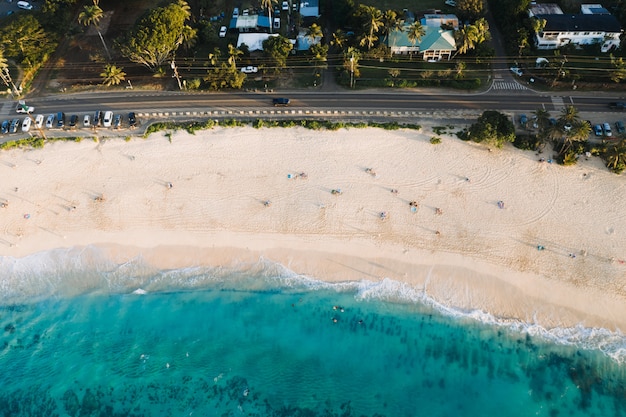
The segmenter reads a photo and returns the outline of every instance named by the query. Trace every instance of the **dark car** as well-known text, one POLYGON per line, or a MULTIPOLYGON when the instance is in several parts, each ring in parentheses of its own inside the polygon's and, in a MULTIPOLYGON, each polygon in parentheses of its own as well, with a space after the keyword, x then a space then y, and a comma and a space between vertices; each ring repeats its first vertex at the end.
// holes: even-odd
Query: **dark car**
POLYGON ((288 106, 290 102, 290 99, 286 98, 274 98, 273 101, 272 100, 274 106, 288 106))
POLYGON ((621 121, 617 121, 615 124, 617 133, 620 134, 622 134, 626 132, 626 129, 623 122, 621 121))
POLYGON ((129 127, 133 128, 136 127, 137 122, 135 113, 134 112, 130 112, 128 115, 129 127))
POLYGON ((70 117, 70 121, 69 126, 71 127, 75 127, 78 121, 78 117, 77 115, 73 115, 70 117))
POLYGON ((121 127, 122 117, 120 114, 116 114, 114 118, 113 125, 114 128, 118 129, 121 127))
POLYGON ((524 127, 526 127, 528 120, 527 116, 524 114, 523 113, 520 117, 520 125, 524 127))
POLYGON ((57 115, 57 127, 59 128, 63 128, 65 125, 65 114, 62 112, 58 112, 57 115))
POLYGON ((626 108, 626 103, 624 102, 612 102, 608 104, 610 108, 616 110, 625 110, 626 108))
POLYGON ((98 127, 101 125, 102 121, 102 112, 100 111, 96 111, 93 118, 92 123, 92 124, 94 127, 98 127))
POLYGON ((596 136, 602 136, 603 134, 602 126, 600 124, 596 124, 593 129, 596 136))
POLYGON ((4 134, 8 133, 9 127, 10 124, 8 120, 6 120, 2 122, 1 129, 1 133, 4 134))

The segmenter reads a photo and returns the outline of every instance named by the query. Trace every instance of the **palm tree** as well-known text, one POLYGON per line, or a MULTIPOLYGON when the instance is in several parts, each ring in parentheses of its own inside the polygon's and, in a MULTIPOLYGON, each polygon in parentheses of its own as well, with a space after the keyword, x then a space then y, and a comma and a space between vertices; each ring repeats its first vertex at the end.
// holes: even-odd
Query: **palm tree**
POLYGON ((614 172, 619 174, 626 169, 626 139, 622 139, 617 142, 609 145, 604 149, 604 154, 606 162, 606 166, 614 172))
POLYGON ((489 31, 489 25, 485 18, 480 18, 475 21, 473 25, 470 25, 471 29, 474 33, 474 40, 477 45, 482 43, 491 39, 491 35, 489 31))
POLYGON ((540 131, 544 131, 550 124, 550 113, 546 110, 542 108, 540 108, 533 112, 537 125, 540 130, 540 131))
POLYGON ((360 5, 358 11, 357 10, 358 15, 364 19, 364 26, 366 30, 360 41, 361 45, 367 45, 369 50, 378 39, 377 33, 383 25, 383 16, 381 11, 375 7, 371 6, 360 5))
POLYGON ((126 73, 122 69, 115 66, 115 65, 108 64, 104 67, 104 71, 100 75, 103 79, 103 83, 105 86, 120 85, 121 81, 125 80, 126 73))
POLYGON ((262 8, 266 8, 268 12, 268 16, 270 29, 270 33, 273 33, 272 11, 272 5, 277 4, 278 0, 261 0, 261 6, 262 8))
POLYGON ((107 55, 109 60, 111 60, 111 57, 99 27, 99 22, 103 16, 103 10, 99 6, 99 0, 93 0, 93 5, 85 5, 83 11, 79 14, 78 19, 79 23, 85 26, 88 26, 93 24, 97 31, 107 55))
POLYGON ((184 0, 178 0, 177 5, 185 12, 187 20, 190 16, 191 18, 191 9, 187 2, 184 0))
POLYGON ((455 56, 459 54, 464 54, 475 47, 475 35, 474 31, 470 29, 472 26, 466 26, 461 28, 455 32, 456 50, 455 56))
POLYGON ((345 32, 340 29, 339 29, 334 33, 332 34, 333 38, 333 39, 330 43, 331 45, 339 47, 340 49, 344 49, 348 42, 348 38, 345 32))
POLYGON ((415 22, 411 24, 408 28, 407 33, 407 37, 414 47, 416 43, 421 40, 424 35, 425 35, 425 31, 422 25, 419 21, 415 21, 415 22))
POLYGON ((322 29, 318 24, 314 23, 307 29, 306 36, 310 41, 310 43, 314 43, 317 38, 321 38, 324 36, 323 33, 322 29))

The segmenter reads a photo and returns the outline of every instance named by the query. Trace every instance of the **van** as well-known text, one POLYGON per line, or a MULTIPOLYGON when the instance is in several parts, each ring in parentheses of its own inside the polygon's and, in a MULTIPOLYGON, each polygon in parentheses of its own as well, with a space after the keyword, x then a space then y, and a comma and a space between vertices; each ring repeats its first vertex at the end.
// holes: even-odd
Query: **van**
POLYGON ((17 3, 17 7, 24 10, 32 10, 33 8, 33 6, 29 3, 26 1, 18 1, 17 3))

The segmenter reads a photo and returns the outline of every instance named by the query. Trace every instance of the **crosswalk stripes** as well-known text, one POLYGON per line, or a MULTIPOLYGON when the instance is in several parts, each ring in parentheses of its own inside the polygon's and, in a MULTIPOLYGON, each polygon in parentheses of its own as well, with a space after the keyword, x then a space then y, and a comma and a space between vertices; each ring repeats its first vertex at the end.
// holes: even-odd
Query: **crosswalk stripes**
POLYGON ((560 110, 564 108, 565 107, 563 99, 563 97, 559 96, 551 96, 551 100, 555 110, 560 110))
POLYGON ((527 87, 524 86, 516 82, 514 82, 499 80, 495 79, 493 82, 492 87, 493 90, 527 90, 527 87))

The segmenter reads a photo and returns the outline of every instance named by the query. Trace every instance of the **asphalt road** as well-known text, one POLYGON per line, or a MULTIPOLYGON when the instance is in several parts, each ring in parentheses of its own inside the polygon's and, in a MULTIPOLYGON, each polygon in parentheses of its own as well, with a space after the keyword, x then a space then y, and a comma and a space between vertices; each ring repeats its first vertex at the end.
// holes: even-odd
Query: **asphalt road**
MULTIPOLYGON (((135 92, 128 91, 113 93, 93 93, 61 95, 27 99, 28 104, 36 107, 36 113, 46 114, 62 111, 69 115, 91 113, 96 110, 111 110, 115 112, 152 112, 198 110, 247 110, 271 108, 271 99, 275 97, 289 97, 291 101, 290 108, 300 110, 367 110, 412 111, 494 110, 516 112, 531 112, 539 108, 558 112, 565 105, 575 105, 579 112, 610 112, 608 102, 616 99, 591 95, 554 96, 537 94, 529 91, 494 94, 489 92, 471 94, 449 93, 371 92, 307 92, 275 93, 253 92, 207 93, 154 92, 135 92)), ((14 110, 13 105, 4 107, 14 110)))

